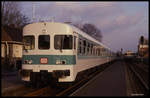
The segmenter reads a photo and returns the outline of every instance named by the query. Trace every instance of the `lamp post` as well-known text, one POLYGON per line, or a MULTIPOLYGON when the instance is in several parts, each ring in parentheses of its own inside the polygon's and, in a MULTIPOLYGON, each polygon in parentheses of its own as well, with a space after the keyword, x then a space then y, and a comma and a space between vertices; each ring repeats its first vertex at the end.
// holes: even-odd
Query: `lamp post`
POLYGON ((141 60, 142 64, 143 62, 143 44, 141 50, 142 51, 141 54, 142 54, 141 57, 142 55, 141 60))
POLYGON ((141 49, 141 61, 143 64, 143 57, 144 55, 143 50, 144 40, 144 36, 141 36, 140 42, 142 46, 141 49))

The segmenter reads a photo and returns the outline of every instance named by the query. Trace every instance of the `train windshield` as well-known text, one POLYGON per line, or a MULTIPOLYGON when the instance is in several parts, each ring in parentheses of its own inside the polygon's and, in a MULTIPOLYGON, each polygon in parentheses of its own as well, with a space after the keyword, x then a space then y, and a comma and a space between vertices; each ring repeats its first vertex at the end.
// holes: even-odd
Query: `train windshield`
POLYGON ((71 35, 55 35, 54 41, 54 45, 55 49, 61 49, 59 50, 66 49, 72 49, 73 43, 73 36, 71 35))
POLYGON ((48 35, 39 35, 38 44, 39 49, 49 49, 50 47, 50 36, 48 35))
POLYGON ((31 50, 35 48, 35 40, 34 36, 24 36, 23 41, 25 45, 24 46, 24 51, 26 49, 27 50, 31 50))

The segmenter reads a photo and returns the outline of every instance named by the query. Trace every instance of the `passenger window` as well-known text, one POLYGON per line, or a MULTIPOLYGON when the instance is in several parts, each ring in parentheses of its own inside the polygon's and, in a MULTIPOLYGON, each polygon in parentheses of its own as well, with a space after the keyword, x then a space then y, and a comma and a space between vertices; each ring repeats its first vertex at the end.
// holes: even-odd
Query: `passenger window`
POLYGON ((96 49, 96 57, 98 54, 98 49, 96 49))
POLYGON ((84 55, 86 52, 86 40, 84 40, 83 42, 83 46, 84 50, 83 48, 84 53, 83 51, 84 55))
POLYGON ((97 48, 97 57, 99 53, 98 49, 97 48))
POLYGON ((50 36, 48 35, 39 35, 38 44, 38 48, 41 49, 49 49, 50 47, 50 36))
POLYGON ((99 49, 99 57, 100 55, 100 47, 99 49))
POLYGON ((31 36, 24 36, 23 39, 24 44, 25 42, 24 49, 29 50, 33 50, 35 47, 35 37, 30 35, 31 36))
POLYGON ((94 54, 92 53, 93 49, 93 44, 91 44, 91 54, 94 54))
POLYGON ((74 49, 76 49, 76 36, 74 36, 74 49))
POLYGON ((79 45, 79 53, 82 54, 82 40, 80 38, 79 45))
POLYGON ((89 43, 89 55, 91 55, 91 43, 89 43))
POLYGON ((93 55, 95 55, 95 48, 93 48, 93 55))
POLYGON ((57 49, 61 49, 59 50, 64 49, 72 49, 73 45, 73 36, 71 35, 55 35, 54 40, 54 48, 57 49))
POLYGON ((90 43, 87 42, 87 52, 89 55, 90 50, 89 52, 90 47, 90 43))
POLYGON ((98 52, 97 48, 96 51, 96 57, 98 53, 98 52))

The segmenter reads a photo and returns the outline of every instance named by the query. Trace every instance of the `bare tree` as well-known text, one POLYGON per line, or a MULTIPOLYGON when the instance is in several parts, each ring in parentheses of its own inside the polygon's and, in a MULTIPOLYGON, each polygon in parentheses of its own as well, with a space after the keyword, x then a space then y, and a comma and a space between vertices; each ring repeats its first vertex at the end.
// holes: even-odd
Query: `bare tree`
POLYGON ((102 37, 101 30, 96 27, 95 25, 91 24, 82 24, 84 25, 78 24, 74 24, 74 26, 75 26, 82 30, 83 31, 96 39, 101 42, 102 41, 102 37))
POLYGON ((12 2, 8 1, 10 2, 3 1, 1 4, 1 13, 2 17, 1 20, 2 18, 1 22, 2 20, 2 25, 9 25, 13 24, 17 27, 21 27, 25 25, 29 20, 26 16, 21 13, 20 10, 19 2, 12 2))

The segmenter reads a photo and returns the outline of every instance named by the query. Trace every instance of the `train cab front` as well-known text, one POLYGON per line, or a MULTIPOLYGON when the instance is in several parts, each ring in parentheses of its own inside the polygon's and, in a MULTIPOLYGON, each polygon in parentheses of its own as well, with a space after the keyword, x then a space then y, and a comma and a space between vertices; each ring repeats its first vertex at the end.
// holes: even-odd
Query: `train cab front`
POLYGON ((32 80, 32 76, 36 76, 37 77, 42 76, 46 74, 55 78, 58 78, 58 81, 61 82, 74 81, 74 72, 73 74, 74 67, 76 63, 76 53, 77 47, 76 49, 77 38, 76 40, 77 37, 73 32, 67 25, 58 23, 34 23, 36 24, 31 24, 26 26, 23 31, 24 51, 23 50, 22 63, 23 61, 21 74, 23 82, 24 81, 28 81, 32 80))
POLYGON ((73 69, 74 71, 74 67, 76 63, 76 56, 74 55, 33 55, 35 56, 27 55, 23 55, 23 60, 22 69, 20 73, 21 73, 22 80, 25 81, 30 81, 32 77, 33 74, 35 74, 34 76, 40 77, 46 74, 52 76, 54 78, 56 78, 60 81, 58 82, 68 81, 72 81, 74 80, 73 75, 74 77, 73 69))
POLYGON ((47 78, 53 79, 51 78, 53 78, 57 79, 65 77, 70 76, 70 70, 69 69, 67 70, 54 70, 51 72, 46 71, 48 70, 40 70, 40 72, 34 72, 31 70, 20 70, 19 73, 22 78, 23 81, 27 81, 30 82, 33 78, 37 77, 40 78, 44 78, 42 77, 47 78))

